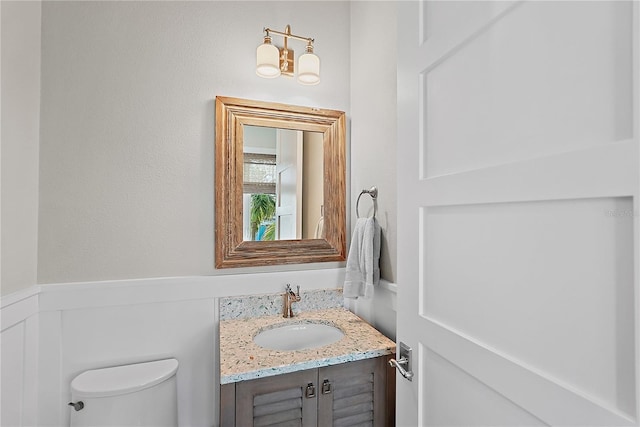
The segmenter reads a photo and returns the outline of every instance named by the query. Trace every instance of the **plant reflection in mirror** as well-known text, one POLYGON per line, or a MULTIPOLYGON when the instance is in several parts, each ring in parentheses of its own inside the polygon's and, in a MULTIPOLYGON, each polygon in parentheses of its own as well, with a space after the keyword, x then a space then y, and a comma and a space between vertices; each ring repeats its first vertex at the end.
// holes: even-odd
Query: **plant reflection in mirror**
POLYGON ((255 240, 275 240, 275 216, 276 210, 275 195, 262 193, 262 194, 251 194, 250 217, 251 235, 255 237, 255 240))

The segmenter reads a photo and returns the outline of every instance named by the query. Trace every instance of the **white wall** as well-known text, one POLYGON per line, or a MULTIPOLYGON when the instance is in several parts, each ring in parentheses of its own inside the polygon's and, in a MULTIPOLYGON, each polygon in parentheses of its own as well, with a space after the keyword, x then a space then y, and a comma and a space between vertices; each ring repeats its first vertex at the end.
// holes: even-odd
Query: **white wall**
MULTIPOLYGON (((42 130, 40 176, 40 213, 38 283, 47 283, 223 273, 213 268, 214 100, 216 94, 349 111, 349 4, 344 2, 44 2, 42 9, 42 130), (268 26, 284 30, 285 24, 291 24, 293 33, 315 37, 315 51, 321 58, 321 83, 317 86, 304 86, 289 78, 263 79, 255 75, 255 49, 262 41, 262 28, 268 26)), ((301 266, 251 269, 255 271, 299 269, 301 266)), ((291 42, 298 55, 304 50, 304 43, 291 42)), ((307 266, 302 268, 335 267, 339 264, 307 266)))
MULTIPOLYGON (((355 221, 355 204, 360 191, 375 186, 379 189, 377 218, 382 228, 381 276, 394 283, 396 275, 396 127, 396 4, 392 2, 362 2, 358 1, 351 4, 351 116, 352 120, 351 133, 351 179, 352 221, 355 221)), ((363 195, 360 204, 360 216, 369 215, 373 212, 371 200, 367 195, 363 195)))
POLYGON ((288 282, 306 287, 339 287, 342 269, 326 269, 340 264, 314 265, 217 271, 213 269, 214 97, 224 95, 344 110, 349 108, 349 46, 342 43, 348 38, 349 12, 348 3, 285 2, 53 2, 43 4, 42 122, 38 283, 51 283, 158 277, 201 276, 190 279, 167 279, 45 286, 41 297, 40 332, 39 423, 56 426, 68 420, 69 381, 85 369, 166 357, 179 358, 180 425, 215 425, 217 421, 217 296, 277 292, 288 282), (320 86, 305 87, 290 79, 265 80, 255 76, 255 48, 262 42, 262 27, 283 28, 290 23, 294 33, 313 35, 322 64, 320 86), (250 271, 270 271, 261 275, 235 274, 250 271), (273 271, 320 268, 314 271, 273 271))
MULTIPOLYGON (((355 224, 355 210, 357 198, 361 190, 376 186, 379 191, 376 217, 382 229, 380 269, 381 277, 391 282, 396 281, 396 142, 396 4, 392 2, 366 2, 357 1, 351 3, 351 76, 350 80, 351 102, 351 150, 350 154, 351 174, 351 224, 355 224)), ((364 317, 377 328, 389 336, 395 338, 396 320, 395 285, 377 287, 374 299, 370 301, 359 301, 350 307, 358 314, 364 317)), ((371 215, 373 206, 369 195, 362 195, 359 206, 360 216, 371 215)))
POLYGON ((1 23, 1 123, 1 212, 1 260, 0 294, 5 295, 26 288, 36 283, 37 265, 39 124, 40 120, 40 69, 41 3, 2 1, 0 5, 1 23))

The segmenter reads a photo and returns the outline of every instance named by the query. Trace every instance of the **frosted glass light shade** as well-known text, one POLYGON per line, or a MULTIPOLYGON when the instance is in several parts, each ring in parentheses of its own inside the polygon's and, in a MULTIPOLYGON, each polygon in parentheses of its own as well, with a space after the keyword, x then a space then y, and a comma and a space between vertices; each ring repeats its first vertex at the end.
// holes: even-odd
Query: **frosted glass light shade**
POLYGON ((306 53, 301 55, 298 62, 298 79, 299 83, 307 85, 317 85, 320 81, 319 70, 320 66, 320 62, 319 57, 312 53, 306 53))
POLYGON ((280 76, 279 59, 279 49, 270 43, 264 43, 257 48, 256 57, 256 74, 261 77, 266 78, 274 78, 280 76))

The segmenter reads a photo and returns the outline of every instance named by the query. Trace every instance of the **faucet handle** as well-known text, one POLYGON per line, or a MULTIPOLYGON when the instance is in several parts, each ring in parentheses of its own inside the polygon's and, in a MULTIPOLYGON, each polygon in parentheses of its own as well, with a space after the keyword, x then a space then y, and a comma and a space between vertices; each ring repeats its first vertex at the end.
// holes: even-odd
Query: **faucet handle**
POLYGON ((291 289, 290 284, 286 284, 285 291, 286 292, 291 292, 291 289))
POLYGON ((297 285, 297 290, 296 294, 299 298, 300 294, 300 285, 297 285))

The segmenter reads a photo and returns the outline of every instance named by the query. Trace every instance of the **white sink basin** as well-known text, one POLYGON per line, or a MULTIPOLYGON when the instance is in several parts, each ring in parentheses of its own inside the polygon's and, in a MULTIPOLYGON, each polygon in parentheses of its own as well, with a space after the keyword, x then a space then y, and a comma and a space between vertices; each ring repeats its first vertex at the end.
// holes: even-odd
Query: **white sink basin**
POLYGON ((341 339, 345 334, 339 329, 330 325, 317 323, 297 323, 295 324, 287 324, 273 328, 264 330, 258 333, 253 340, 256 344, 267 349, 288 351, 309 349, 324 346, 335 342, 341 339))

